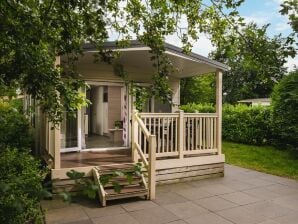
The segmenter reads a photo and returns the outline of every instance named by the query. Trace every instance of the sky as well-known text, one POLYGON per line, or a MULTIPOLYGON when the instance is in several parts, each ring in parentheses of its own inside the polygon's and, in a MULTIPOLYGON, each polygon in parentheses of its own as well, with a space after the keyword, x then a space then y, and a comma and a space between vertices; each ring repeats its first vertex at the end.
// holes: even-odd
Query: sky
MULTIPOLYGON (((271 24, 268 29, 268 35, 272 37, 280 33, 284 36, 286 36, 293 31, 288 23, 288 20, 286 16, 282 16, 279 12, 280 8, 280 4, 281 4, 283 0, 246 0, 238 9, 241 16, 244 17, 247 22, 254 22, 261 26, 269 23, 271 24)), ((207 36, 203 35, 200 39, 193 47, 193 52, 203 55, 207 57, 210 51, 215 50, 207 36)), ((292 70, 294 67, 294 65, 298 66, 298 55, 294 58, 289 58, 285 66, 292 70)), ((180 46, 179 42, 176 37, 172 36, 171 37, 167 37, 166 41, 169 43, 180 46)))

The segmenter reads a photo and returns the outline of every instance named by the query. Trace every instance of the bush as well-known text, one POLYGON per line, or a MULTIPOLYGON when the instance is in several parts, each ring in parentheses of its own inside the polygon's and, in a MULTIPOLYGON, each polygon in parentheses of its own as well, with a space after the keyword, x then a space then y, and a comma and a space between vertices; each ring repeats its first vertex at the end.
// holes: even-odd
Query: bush
MULTIPOLYGON (((245 105, 223 105, 223 120, 222 131, 223 139, 235 142, 260 145, 263 144, 268 144, 272 137, 271 133, 270 112, 270 107, 255 106, 253 107, 245 105)), ((190 113, 198 112, 203 113, 215 113, 215 107, 211 104, 188 104, 180 107, 183 111, 190 113)))
POLYGON ((180 109, 187 113, 196 113, 194 112, 203 113, 214 113, 215 111, 215 107, 210 103, 200 104, 191 103, 184 105, 180 106, 180 109))
POLYGON ((223 139, 235 142, 259 145, 264 144, 268 144, 271 139, 270 107, 256 106, 251 107, 246 105, 224 105, 223 110, 223 118, 222 131, 223 139))
POLYGON ((42 183, 43 177, 40 170, 39 162, 26 152, 21 152, 15 149, 4 149, 2 148, 0 152, 0 223, 11 224, 22 223, 43 223, 43 216, 40 207, 39 201, 44 195, 44 191, 42 187, 42 183))
POLYGON ((298 69, 283 78, 275 87, 273 91, 272 98, 272 121, 275 137, 277 139, 276 143, 288 146, 291 146, 298 149, 298 69))
POLYGON ((14 101, 8 102, 0 100, 0 147, 3 148, 9 147, 21 149, 25 149, 30 148, 32 140, 30 130, 30 126, 28 121, 24 115, 18 110, 19 105, 14 101))

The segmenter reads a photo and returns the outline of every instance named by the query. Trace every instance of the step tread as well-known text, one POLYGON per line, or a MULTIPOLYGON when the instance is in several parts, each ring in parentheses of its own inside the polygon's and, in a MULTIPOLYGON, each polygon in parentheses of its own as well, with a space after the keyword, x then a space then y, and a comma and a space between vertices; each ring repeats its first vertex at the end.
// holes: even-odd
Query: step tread
POLYGON ((95 168, 99 171, 100 174, 108 174, 112 173, 116 171, 129 172, 133 172, 134 170, 135 164, 133 163, 127 163, 123 164, 119 164, 103 165, 95 168))
POLYGON ((128 178, 120 178, 122 179, 116 178, 112 178, 108 183, 104 185, 104 188, 113 186, 113 182, 116 182, 122 186, 126 186, 139 184, 142 183, 142 177, 139 177, 133 176, 133 178, 130 184, 127 179, 128 178))
POLYGON ((119 195, 127 195, 138 194, 142 193, 147 194, 148 190, 143 186, 137 185, 139 186, 127 186, 121 189, 121 192, 115 192, 114 188, 111 188, 105 189, 106 195, 107 197, 111 197, 119 195))

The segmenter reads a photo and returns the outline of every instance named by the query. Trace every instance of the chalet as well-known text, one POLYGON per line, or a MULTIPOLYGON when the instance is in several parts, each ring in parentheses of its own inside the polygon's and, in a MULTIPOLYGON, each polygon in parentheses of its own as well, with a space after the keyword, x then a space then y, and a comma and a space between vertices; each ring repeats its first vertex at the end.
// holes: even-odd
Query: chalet
MULTIPOLYGON (((118 48, 114 42, 105 43, 105 48, 119 51, 121 55, 110 64, 103 62, 94 63, 94 53, 98 50, 92 45, 87 43, 84 47, 84 56, 80 57, 76 65, 78 70, 90 88, 82 91, 91 102, 90 106, 79 109, 76 117, 70 117, 65 111, 64 119, 58 128, 54 128, 45 115, 36 107, 35 128, 37 147, 46 160, 51 170, 51 176, 57 188, 70 184, 66 172, 73 170, 85 173, 86 177, 93 177, 99 185, 99 195, 101 204, 105 206, 107 200, 135 196, 145 196, 149 199, 155 199, 155 184, 161 184, 220 176, 224 175, 224 164, 225 158, 222 152, 221 126, 222 120, 222 72, 229 69, 226 65, 194 53, 184 54, 181 49, 172 45, 165 43, 165 53, 169 58, 176 69, 169 77, 169 82, 173 92, 172 99, 172 104, 163 103, 153 98, 148 100, 142 111, 136 111, 134 104, 134 98, 122 78, 115 74, 115 64, 123 65, 129 79, 140 85, 149 87, 155 70, 150 59, 150 48, 137 41, 132 41, 131 46, 124 48, 118 48), (216 80, 216 113, 185 113, 179 109, 180 101, 180 78, 214 73, 216 80), (123 186, 121 192, 111 191, 111 184, 103 185, 100 181, 100 176, 110 174, 116 170, 123 170, 128 173, 133 171, 133 166, 140 161, 146 173, 134 177, 133 182, 125 183, 118 179, 123 186)), ((63 68, 63 57, 56 60, 63 68)))

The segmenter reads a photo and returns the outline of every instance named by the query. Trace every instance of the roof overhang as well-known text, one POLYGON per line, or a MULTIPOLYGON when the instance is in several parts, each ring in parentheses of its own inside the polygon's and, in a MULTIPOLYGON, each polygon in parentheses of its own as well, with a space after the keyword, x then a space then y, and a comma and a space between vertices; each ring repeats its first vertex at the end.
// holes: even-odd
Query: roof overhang
MULTIPOLYGON (((178 78, 182 78, 205 74, 214 72, 217 70, 227 71, 230 68, 224 64, 195 53, 185 54, 181 48, 165 43, 165 53, 168 57, 172 63, 175 70, 171 76, 178 78)), ((114 62, 122 64, 127 72, 131 71, 135 72, 138 70, 143 73, 153 74, 157 71, 152 64, 151 57, 150 48, 144 45, 138 41, 132 41, 130 46, 123 48, 119 48, 116 44, 116 42, 107 42, 103 45, 105 49, 109 49, 120 52, 120 56, 114 62)), ((84 44, 84 50, 85 54, 93 54, 97 52, 97 50, 94 45, 90 44, 84 44)))

